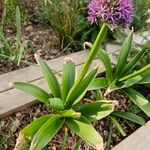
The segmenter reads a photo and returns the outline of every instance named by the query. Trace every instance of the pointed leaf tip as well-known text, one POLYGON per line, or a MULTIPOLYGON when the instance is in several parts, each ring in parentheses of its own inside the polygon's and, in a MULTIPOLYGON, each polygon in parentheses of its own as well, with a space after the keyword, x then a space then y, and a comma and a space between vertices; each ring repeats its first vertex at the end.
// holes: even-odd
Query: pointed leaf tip
POLYGON ((20 133, 15 146, 14 150, 18 150, 22 149, 22 148, 25 143, 25 135, 20 133))
POLYGON ((97 64, 93 69, 93 70, 97 70, 98 73, 102 67, 100 64, 97 64))
POLYGON ((9 88, 13 88, 14 84, 15 83, 10 82, 9 84, 9 88))
POLYGON ((114 106, 116 106, 120 103, 116 100, 114 100, 113 103, 114 106))
POLYGON ((73 62, 72 58, 68 57, 67 57, 65 58, 64 59, 64 64, 69 61, 73 62))
POLYGON ((37 62, 40 58, 40 57, 36 52, 34 55, 34 56, 37 62))
POLYGON ((103 143, 98 143, 96 146, 97 150, 104 150, 104 148, 103 143))

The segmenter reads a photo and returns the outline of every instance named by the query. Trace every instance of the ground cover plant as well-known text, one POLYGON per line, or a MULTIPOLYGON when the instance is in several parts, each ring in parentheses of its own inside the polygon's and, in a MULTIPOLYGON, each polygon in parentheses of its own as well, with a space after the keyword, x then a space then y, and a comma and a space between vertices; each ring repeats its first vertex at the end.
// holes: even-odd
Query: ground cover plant
MULTIPOLYGON (((106 79, 104 78, 95 80, 95 85, 97 86, 99 81, 99 84, 100 82, 98 89, 109 86, 104 95, 105 96, 109 93, 114 90, 121 89, 125 89, 125 92, 133 102, 149 116, 150 116, 150 105, 149 101, 145 98, 139 93, 131 88, 128 88, 135 84, 145 84, 150 82, 149 80, 150 68, 150 64, 147 65, 141 69, 132 73, 133 72, 131 72, 135 65, 142 56, 144 52, 144 49, 141 51, 126 65, 127 60, 127 56, 128 56, 131 49, 131 45, 133 33, 133 31, 131 32, 124 42, 121 49, 117 64, 115 68, 114 74, 113 75, 113 70, 111 66, 110 59, 107 53, 103 50, 98 51, 100 43, 101 43, 101 39, 106 32, 107 30, 107 26, 104 22, 100 32, 95 42, 91 47, 91 52, 86 62, 85 61, 85 66, 81 75, 82 76, 86 72, 88 67, 92 60, 96 52, 98 52, 98 55, 103 62, 106 70, 106 79), (124 85, 117 85, 117 82, 124 82, 124 85)), ((133 10, 132 5, 130 1, 123 1, 125 2, 119 1, 125 4, 125 6, 120 5, 121 9, 117 8, 112 13, 110 10, 111 7, 119 7, 119 2, 112 3, 100 1, 93 0, 89 5, 89 16, 88 18, 91 23, 97 22, 98 18, 102 19, 103 20, 109 24, 109 26, 120 25, 124 27, 128 26, 132 21, 133 17, 133 10), (121 19, 116 17, 117 18, 113 17, 118 15, 117 14, 121 11, 125 11, 121 14, 126 13, 125 17, 124 14, 121 19), (104 6, 108 6, 107 11, 106 11, 104 6), (104 10, 102 9, 100 8, 104 8, 104 10)), ((144 120, 141 118, 130 113, 116 112, 112 114, 127 119, 128 119, 140 124, 144 124, 144 120)), ((117 127, 124 136, 125 134, 121 127, 115 118, 111 118, 112 121, 117 127)))

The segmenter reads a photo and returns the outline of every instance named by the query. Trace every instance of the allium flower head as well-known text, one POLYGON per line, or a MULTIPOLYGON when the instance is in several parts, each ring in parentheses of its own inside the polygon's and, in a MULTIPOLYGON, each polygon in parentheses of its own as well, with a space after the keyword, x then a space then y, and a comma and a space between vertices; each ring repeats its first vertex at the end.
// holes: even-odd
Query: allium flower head
POLYGON ((106 22, 110 25, 116 26, 128 27, 131 23, 133 19, 134 14, 133 13, 133 6, 131 0, 91 0, 91 1, 88 6, 89 9, 88 14, 88 21, 90 21, 92 25, 95 22, 97 22, 97 19, 100 19, 106 22))

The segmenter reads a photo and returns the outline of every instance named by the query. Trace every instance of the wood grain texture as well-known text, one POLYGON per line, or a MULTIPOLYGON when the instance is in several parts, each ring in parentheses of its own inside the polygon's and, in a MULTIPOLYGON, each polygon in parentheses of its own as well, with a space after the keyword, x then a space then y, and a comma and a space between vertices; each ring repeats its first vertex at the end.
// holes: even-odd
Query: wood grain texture
POLYGON ((143 126, 133 133, 119 144, 111 150, 150 150, 150 121, 148 122, 143 126))
MULTIPOLYGON (((4 92, 0 93, 0 105, 1 107, 0 112, 0 116, 5 116, 17 110, 17 111, 23 108, 25 108, 34 104, 35 101, 36 103, 36 99, 33 97, 17 89, 12 89, 4 92)), ((50 92, 47 83, 46 84, 45 79, 41 78, 41 79, 31 82, 31 83, 40 87, 45 90, 50 92)), ((98 65, 101 65, 100 69, 103 73, 104 70, 104 67, 102 66, 100 61, 98 60, 94 60, 90 68, 90 69, 98 65)), ((76 67, 78 73, 80 72, 83 65, 82 63, 81 65, 77 66, 76 67)), ((60 75, 61 76, 59 72, 57 73, 56 74, 57 78, 60 83, 61 81, 60 75)))
MULTIPOLYGON (((49 89, 46 82, 45 81, 39 68, 35 66, 31 66, 26 68, 12 72, 0 76, 0 91, 1 89, 0 96, 0 116, 5 116, 15 111, 17 111, 32 105, 35 103, 36 103, 36 99, 33 97, 17 89, 10 89, 8 86, 9 82, 22 81, 29 82, 38 86, 42 88, 47 91, 49 91, 49 89)), ((88 54, 88 51, 82 51, 66 56, 60 57, 56 59, 48 61, 48 65, 54 70, 59 82, 61 82, 60 79, 63 62, 65 57, 70 57, 75 62, 77 71, 78 73, 79 74, 83 66, 85 60, 88 54)), ((95 58, 90 68, 92 68, 98 65, 100 66, 100 72, 104 72, 105 70, 103 65, 101 61, 100 60, 95 58)), ((110 58, 111 56, 112 63, 116 63, 116 56, 112 54, 110 54, 110 58)))
MULTIPOLYGON (((0 92, 2 92, 9 89, 9 86, 8 86, 10 82, 19 81, 31 82, 36 80, 42 78, 42 74, 40 68, 37 66, 30 66, 28 67, 14 71, 1 75, 0 76, 0 92)), ((76 65, 78 65, 84 62, 88 54, 88 50, 86 51, 81 51, 74 54, 71 54, 67 56, 63 56, 52 60, 48 61, 47 62, 50 67, 57 72, 59 72, 61 70, 63 62, 65 57, 70 57, 74 61, 76 65)))

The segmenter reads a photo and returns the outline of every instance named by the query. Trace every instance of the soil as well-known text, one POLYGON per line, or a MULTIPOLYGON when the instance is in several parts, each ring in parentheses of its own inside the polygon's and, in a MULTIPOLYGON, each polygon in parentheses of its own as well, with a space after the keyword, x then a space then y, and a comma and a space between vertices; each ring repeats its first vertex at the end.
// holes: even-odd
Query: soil
MULTIPOLYGON (((60 49, 60 44, 57 32, 50 27, 39 23, 31 22, 30 21, 25 23, 24 24, 22 28, 22 42, 23 40, 26 46, 25 51, 23 55, 22 61, 27 61, 27 63, 21 62, 19 66, 17 66, 17 64, 10 60, 5 61, 2 59, 0 59, 0 74, 2 74, 8 72, 25 67, 29 65, 29 64, 36 63, 34 57, 34 53, 38 53, 44 60, 48 60, 56 58, 63 55, 71 53, 70 52, 70 50, 66 50, 64 51, 60 49)), ((15 38, 15 29, 12 27, 6 30, 6 36, 8 41, 15 38)))
MULTIPOLYGON (((0 149, 3 150, 12 150, 14 147, 20 130, 24 128, 26 125, 30 123, 37 118, 46 114, 54 113, 53 112, 53 111, 47 108, 46 107, 46 106, 41 103, 37 103, 31 107, 25 109, 9 116, 1 119, 0 124, 0 149)), ((109 117, 107 117, 99 121, 94 122, 93 124, 95 128, 102 136, 105 142, 105 147, 108 143, 108 138, 110 131, 110 122, 109 117)), ((107 99, 118 100, 119 104, 116 108, 116 110, 125 111, 127 111, 127 98, 123 93, 119 92, 111 92, 107 97, 107 99)), ((63 142, 64 132, 65 127, 63 127, 56 135, 51 141, 48 146, 48 150, 60 150, 63 142)), ((139 125, 135 124, 132 122, 121 119, 118 118, 118 120, 121 124, 126 132, 127 136, 134 132, 136 129, 140 127, 139 125)), ((112 134, 110 142, 110 148, 112 148, 126 137, 121 136, 116 130, 114 126, 113 126, 112 130, 112 134)), ((69 129, 68 134, 66 150, 71 150, 73 146, 79 138, 71 131, 69 129)), ((81 149, 84 150, 91 150, 92 148, 84 142, 82 142, 81 149)), ((83 102, 89 100, 89 98, 94 100, 93 96, 89 93, 87 93, 87 94, 83 100, 83 102)), ((142 115, 139 112, 138 115, 142 115)))

